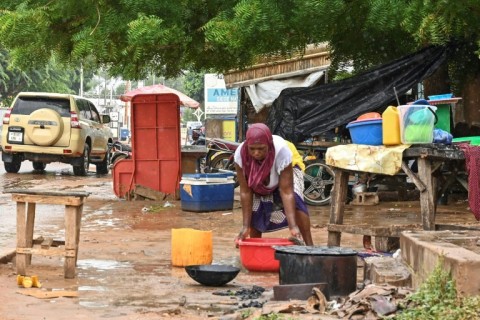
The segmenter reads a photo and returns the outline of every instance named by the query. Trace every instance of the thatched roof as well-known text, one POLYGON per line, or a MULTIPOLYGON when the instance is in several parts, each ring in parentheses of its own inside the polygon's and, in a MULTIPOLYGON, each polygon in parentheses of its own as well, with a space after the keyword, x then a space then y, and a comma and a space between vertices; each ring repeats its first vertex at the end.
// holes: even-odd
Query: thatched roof
POLYGON ((316 46, 310 46, 306 48, 305 52, 299 53, 288 59, 283 58, 270 58, 266 61, 263 61, 248 68, 240 70, 234 70, 224 74, 224 78, 227 88, 238 87, 242 87, 257 83, 263 82, 269 80, 276 80, 294 77, 308 74, 313 72, 327 69, 330 65, 330 55, 326 45, 318 45, 316 46))

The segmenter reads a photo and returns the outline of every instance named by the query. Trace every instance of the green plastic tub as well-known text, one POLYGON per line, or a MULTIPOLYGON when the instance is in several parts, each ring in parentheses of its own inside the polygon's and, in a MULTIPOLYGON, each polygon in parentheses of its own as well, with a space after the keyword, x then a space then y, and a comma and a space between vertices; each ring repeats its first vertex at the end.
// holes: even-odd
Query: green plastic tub
POLYGON ((451 141, 454 142, 470 142, 471 145, 476 145, 476 146, 480 145, 480 136, 471 136, 469 137, 461 137, 455 138, 451 141))

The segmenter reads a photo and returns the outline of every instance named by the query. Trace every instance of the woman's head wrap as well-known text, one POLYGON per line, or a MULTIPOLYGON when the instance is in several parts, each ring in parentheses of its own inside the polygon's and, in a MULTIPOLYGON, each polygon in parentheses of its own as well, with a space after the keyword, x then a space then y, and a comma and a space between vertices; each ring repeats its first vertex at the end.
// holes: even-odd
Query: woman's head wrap
POLYGON ((243 167, 243 171, 247 180, 248 185, 256 194, 265 195, 272 193, 274 189, 267 188, 265 184, 269 178, 271 169, 275 159, 275 151, 272 134, 269 128, 265 124, 257 123, 250 126, 246 134, 246 139, 241 151, 241 155, 243 167), (266 156, 261 162, 256 160, 249 154, 248 145, 261 144, 267 145, 268 148, 266 156))

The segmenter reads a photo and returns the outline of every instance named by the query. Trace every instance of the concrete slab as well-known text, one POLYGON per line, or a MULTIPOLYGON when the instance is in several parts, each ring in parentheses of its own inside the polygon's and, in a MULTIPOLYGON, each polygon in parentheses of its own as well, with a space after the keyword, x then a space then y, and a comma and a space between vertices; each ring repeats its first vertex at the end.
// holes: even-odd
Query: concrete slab
POLYGON ((457 291, 460 296, 467 296, 480 295, 480 248, 479 244, 480 236, 480 231, 472 230, 457 230, 453 231, 406 231, 401 234, 400 239, 400 244, 402 256, 404 260, 412 270, 412 285, 416 290, 430 274, 434 269, 440 257, 443 257, 443 266, 446 270, 450 270, 455 281, 456 281, 457 291))
POLYGON ((374 284, 385 284, 394 285, 400 287, 411 287, 411 276, 409 268, 400 260, 392 257, 387 256, 385 257, 369 257, 365 258, 364 278, 374 284))

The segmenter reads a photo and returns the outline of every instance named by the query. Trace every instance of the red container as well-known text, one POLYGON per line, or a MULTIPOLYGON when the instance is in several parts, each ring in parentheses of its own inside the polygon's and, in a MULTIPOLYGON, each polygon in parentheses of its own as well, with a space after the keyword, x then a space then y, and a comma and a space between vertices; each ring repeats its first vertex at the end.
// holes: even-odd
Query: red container
POLYGON ((175 195, 179 190, 179 185, 181 177, 180 122, 180 114, 179 110, 180 102, 179 97, 174 94, 168 93, 166 94, 139 94, 134 96, 131 101, 132 159, 118 161, 114 166, 112 171, 114 192, 119 197, 126 197, 139 185, 161 192, 175 195))
POLYGON ((288 239, 276 238, 250 238, 239 241, 240 256, 242 265, 249 271, 264 271, 277 272, 280 266, 279 261, 275 259, 275 250, 271 247, 276 246, 287 246, 294 245, 294 243, 288 239))

